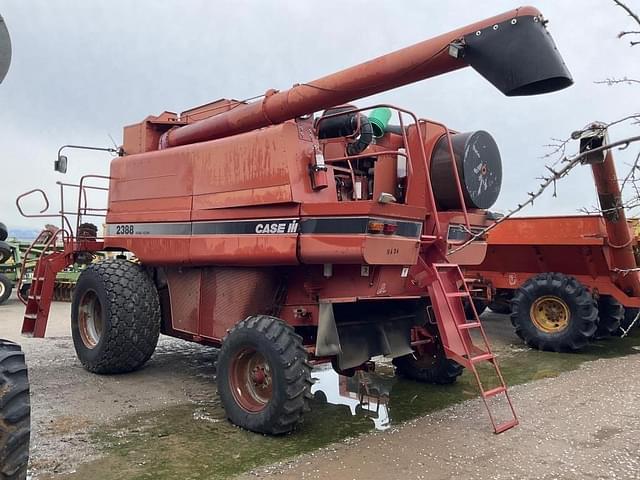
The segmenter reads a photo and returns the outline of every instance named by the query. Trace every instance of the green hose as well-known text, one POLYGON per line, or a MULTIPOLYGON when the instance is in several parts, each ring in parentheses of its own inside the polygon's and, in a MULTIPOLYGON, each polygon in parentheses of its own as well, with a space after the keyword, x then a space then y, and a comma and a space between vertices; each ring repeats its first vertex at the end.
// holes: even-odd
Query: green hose
POLYGON ((373 109, 368 117, 371 123, 373 130, 374 137, 379 138, 384 135, 392 113, 390 109, 385 107, 373 109))

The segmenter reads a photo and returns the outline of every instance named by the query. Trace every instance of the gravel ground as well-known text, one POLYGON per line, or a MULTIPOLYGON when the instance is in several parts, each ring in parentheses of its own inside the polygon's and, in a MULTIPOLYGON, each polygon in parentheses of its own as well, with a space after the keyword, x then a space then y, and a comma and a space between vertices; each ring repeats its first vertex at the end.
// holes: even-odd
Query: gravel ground
POLYGON ((128 414, 196 401, 200 398, 215 395, 215 386, 213 381, 215 350, 168 337, 161 336, 156 352, 144 369, 127 375, 99 376, 85 371, 76 357, 70 333, 70 302, 53 302, 46 339, 23 338, 20 334, 24 305, 14 298, 0 307, 0 337, 19 342, 25 351, 30 377, 32 412, 32 427, 30 472, 33 479, 39 478, 40 474, 65 473, 73 470, 76 465, 96 458, 97 453, 90 441, 89 433, 92 428, 128 414))
POLYGON ((637 407, 640 396, 640 354, 626 357, 588 362, 576 371, 564 373, 557 377, 515 387, 510 390, 521 421, 519 426, 499 435, 490 434, 486 423, 479 419, 480 400, 469 401, 407 423, 388 432, 366 435, 298 458, 291 462, 274 465, 245 474, 242 479, 268 478, 289 479, 389 479, 393 478, 438 480, 443 479, 564 479, 640 479, 640 452, 638 445, 640 426, 640 412, 637 407))

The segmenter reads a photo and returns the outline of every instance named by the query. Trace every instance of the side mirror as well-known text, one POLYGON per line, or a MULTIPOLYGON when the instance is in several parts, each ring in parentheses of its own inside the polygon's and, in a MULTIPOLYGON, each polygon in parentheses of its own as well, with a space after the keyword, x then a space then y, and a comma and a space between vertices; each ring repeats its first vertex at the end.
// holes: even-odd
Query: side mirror
POLYGON ((61 173, 65 174, 67 171, 67 157, 63 155, 59 155, 57 160, 54 163, 54 170, 61 173))

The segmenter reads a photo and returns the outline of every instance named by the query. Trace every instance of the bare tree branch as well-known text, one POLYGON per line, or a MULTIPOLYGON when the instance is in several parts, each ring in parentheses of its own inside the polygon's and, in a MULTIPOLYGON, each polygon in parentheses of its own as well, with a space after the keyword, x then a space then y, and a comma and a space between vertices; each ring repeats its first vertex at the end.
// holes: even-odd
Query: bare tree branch
POLYGON ((632 17, 640 26, 640 16, 630 9, 625 3, 620 0, 613 0, 614 3, 625 10, 631 18, 632 17))
MULTIPOLYGON (((637 14, 623 2, 620 0, 612 0, 615 4, 625 10, 630 17, 640 26, 640 16, 637 14)), ((621 38, 627 35, 635 35, 640 34, 640 31, 623 31, 618 34, 618 38, 621 38)), ((640 41, 633 41, 633 40, 629 42, 632 47, 636 45, 640 44, 640 41)))
POLYGON ((640 80, 636 79, 629 78, 625 76, 626 77, 624 77, 620 79, 612 78, 608 78, 604 80, 599 81, 595 81, 594 83, 599 84, 605 84, 609 86, 611 86, 615 84, 632 84, 636 83, 640 84, 640 80))

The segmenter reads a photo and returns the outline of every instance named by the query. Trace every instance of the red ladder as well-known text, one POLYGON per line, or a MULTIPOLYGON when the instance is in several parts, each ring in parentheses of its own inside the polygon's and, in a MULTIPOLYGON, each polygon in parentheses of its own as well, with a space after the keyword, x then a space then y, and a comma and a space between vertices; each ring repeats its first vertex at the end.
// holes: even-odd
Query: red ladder
POLYGON ((38 236, 27 250, 23 258, 23 266, 18 287, 22 286, 26 270, 25 266, 30 253, 34 247, 41 248, 34 271, 29 292, 26 299, 19 297, 26 305, 22 329, 22 335, 38 337, 44 337, 57 274, 71 263, 70 256, 63 250, 55 250, 56 239, 63 230, 45 229, 38 236))
POLYGON ((472 371, 479 387, 480 393, 490 418, 495 433, 499 434, 519 424, 518 420, 495 356, 492 352, 486 335, 481 323, 463 274, 457 264, 440 263, 431 265, 433 280, 429 283, 428 288, 443 344, 447 356, 472 371), (492 365, 499 383, 497 387, 485 390, 476 365, 482 362, 488 362, 492 365), (501 394, 507 403, 510 419, 501 423, 497 423, 488 400, 501 394), (474 344, 470 333, 471 329, 478 329, 481 334, 483 344, 482 348, 474 344), (470 302, 474 318, 468 319, 465 313, 463 302, 464 298, 470 302))

